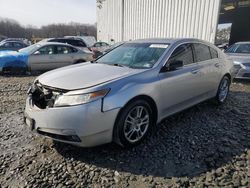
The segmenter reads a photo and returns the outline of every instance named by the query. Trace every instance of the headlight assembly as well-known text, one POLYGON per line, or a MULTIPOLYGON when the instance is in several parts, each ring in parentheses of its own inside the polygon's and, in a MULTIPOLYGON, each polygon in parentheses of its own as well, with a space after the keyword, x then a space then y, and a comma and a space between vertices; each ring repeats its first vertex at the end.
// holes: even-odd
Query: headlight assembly
POLYGON ((79 94, 71 94, 73 95, 67 94, 58 95, 55 101, 54 106, 54 107, 69 106, 77 105, 82 104, 88 103, 102 98, 106 96, 110 90, 111 89, 103 89, 105 90, 101 90, 89 93, 79 94))

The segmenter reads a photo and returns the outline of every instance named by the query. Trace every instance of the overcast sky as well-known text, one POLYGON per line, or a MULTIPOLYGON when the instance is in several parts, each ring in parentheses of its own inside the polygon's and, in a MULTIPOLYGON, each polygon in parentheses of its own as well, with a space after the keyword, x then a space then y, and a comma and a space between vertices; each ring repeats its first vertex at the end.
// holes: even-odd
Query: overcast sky
POLYGON ((67 23, 71 22, 88 23, 92 24, 96 22, 96 0, 0 0, 0 17, 13 19, 17 21, 24 26, 29 25, 33 25, 38 27, 49 24, 54 23, 67 23))

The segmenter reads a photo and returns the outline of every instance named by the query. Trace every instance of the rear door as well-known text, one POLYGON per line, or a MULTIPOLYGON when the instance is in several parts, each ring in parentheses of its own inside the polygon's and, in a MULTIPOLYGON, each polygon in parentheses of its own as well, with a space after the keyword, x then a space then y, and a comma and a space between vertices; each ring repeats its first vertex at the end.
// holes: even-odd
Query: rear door
POLYGON ((176 70, 167 72, 159 73, 159 77, 161 85, 161 89, 160 93, 161 97, 161 111, 163 116, 166 116, 172 114, 192 105, 200 101, 200 97, 203 93, 202 88, 202 82, 200 79, 200 68, 198 64, 194 59, 193 48, 192 44, 188 43, 189 44, 183 44, 176 48, 168 60, 167 64, 171 64, 171 62, 178 61, 183 61, 184 66, 176 70))
POLYGON ((200 43, 195 43, 194 46, 195 58, 200 67, 200 78, 204 84, 202 85, 202 89, 207 96, 207 97, 211 97, 217 91, 218 85, 220 81, 220 70, 222 67, 222 65, 219 60, 217 51, 210 47, 204 44, 200 43))
POLYGON ((71 47, 63 45, 59 45, 55 46, 56 50, 56 54, 54 68, 57 68, 73 64, 75 60, 74 61, 75 57, 75 56, 73 52, 71 47))

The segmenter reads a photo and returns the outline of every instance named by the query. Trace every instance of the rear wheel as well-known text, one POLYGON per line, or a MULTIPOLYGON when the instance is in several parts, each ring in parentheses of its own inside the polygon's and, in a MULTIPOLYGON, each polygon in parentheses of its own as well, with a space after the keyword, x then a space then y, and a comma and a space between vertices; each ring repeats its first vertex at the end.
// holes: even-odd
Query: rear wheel
POLYGON ((136 100, 138 101, 133 101, 133 103, 129 103, 122 111, 119 116, 116 123, 114 131, 115 140, 117 141, 118 139, 118 144, 119 144, 125 147, 130 147, 138 144, 143 140, 145 139, 147 135, 151 132, 153 124, 153 115, 152 110, 150 106, 146 101, 142 100, 136 100))
POLYGON ((215 98, 216 102, 219 104, 221 104, 225 102, 227 98, 229 92, 230 84, 230 78, 229 80, 228 76, 224 76, 221 81, 218 89, 217 94, 215 98))

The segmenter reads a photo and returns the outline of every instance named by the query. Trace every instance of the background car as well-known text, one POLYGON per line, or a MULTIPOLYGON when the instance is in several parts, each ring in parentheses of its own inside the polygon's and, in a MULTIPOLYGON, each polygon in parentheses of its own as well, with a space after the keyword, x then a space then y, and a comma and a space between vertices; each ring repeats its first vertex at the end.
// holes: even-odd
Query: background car
POLYGON ((235 78, 240 79, 250 79, 250 42, 238 42, 240 43, 236 43, 228 48, 225 52, 234 62, 235 72, 235 78))
POLYGON ((1 42, 0 43, 0 51, 7 50, 16 51, 23 48, 27 47, 28 45, 20 41, 3 41, 1 42))
POLYGON ((109 48, 111 46, 107 43, 103 42, 98 42, 94 44, 91 48, 92 51, 97 51, 102 52, 109 48))
POLYGON ((138 144, 149 135, 153 128, 165 118, 171 115, 201 102, 212 98, 219 104, 224 103, 228 95, 230 84, 232 79, 231 72, 233 64, 223 52, 213 45, 204 41, 192 39, 145 39, 128 42, 118 47, 91 63, 70 66, 48 72, 38 77, 30 88, 28 94, 25 111, 25 121, 29 128, 42 135, 50 137, 56 140, 80 146, 89 147, 107 143, 114 141, 121 146, 130 147, 138 144))
POLYGON ((73 46, 81 49, 82 50, 90 50, 87 47, 86 43, 81 40, 82 39, 68 38, 56 38, 52 39, 48 39, 47 42, 57 42, 69 44, 73 46))
POLYGON ((228 43, 222 43, 224 44, 220 44, 216 45, 217 47, 223 51, 225 51, 228 47, 228 43))
POLYGON ((78 49, 70 45, 66 44, 49 42, 45 43, 38 43, 28 47, 22 49, 17 52, 2 52, 0 55, 0 68, 3 72, 7 72, 18 69, 24 71, 22 70, 37 71, 45 71, 65 66, 92 60, 92 52, 85 52, 78 49))
POLYGON ((30 41, 28 39, 24 38, 7 38, 2 41, 3 42, 12 41, 16 41, 24 43, 27 45, 30 45, 30 41))
POLYGON ((95 59, 105 54, 106 53, 107 53, 117 47, 125 43, 126 42, 119 42, 114 44, 110 46, 109 46, 102 51, 94 50, 93 51, 94 55, 93 58, 95 59))
POLYGON ((88 47, 89 47, 93 46, 96 42, 96 40, 94 36, 64 36, 64 38, 73 39, 78 39, 83 41, 87 46, 88 47))

